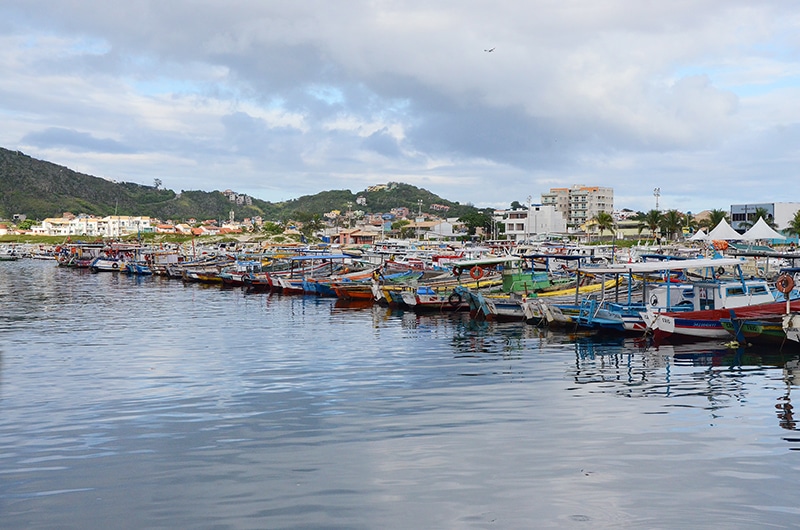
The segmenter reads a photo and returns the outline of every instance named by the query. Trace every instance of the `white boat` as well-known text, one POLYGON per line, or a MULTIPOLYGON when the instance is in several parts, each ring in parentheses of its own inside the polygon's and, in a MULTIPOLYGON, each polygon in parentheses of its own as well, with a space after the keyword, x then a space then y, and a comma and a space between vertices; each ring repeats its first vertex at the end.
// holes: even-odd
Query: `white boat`
POLYGON ((641 315, 656 338, 666 338, 674 335, 693 338, 723 339, 730 336, 723 326, 721 320, 732 316, 731 312, 737 309, 755 307, 766 308, 796 296, 796 292, 779 293, 770 283, 760 278, 747 279, 742 276, 741 269, 737 266, 734 271, 738 277, 727 279, 710 279, 693 283, 693 302, 681 310, 661 311, 649 310, 641 315))
POLYGON ((119 258, 113 258, 105 256, 101 256, 96 258, 90 263, 89 268, 92 272, 114 272, 125 271, 127 262, 119 258))

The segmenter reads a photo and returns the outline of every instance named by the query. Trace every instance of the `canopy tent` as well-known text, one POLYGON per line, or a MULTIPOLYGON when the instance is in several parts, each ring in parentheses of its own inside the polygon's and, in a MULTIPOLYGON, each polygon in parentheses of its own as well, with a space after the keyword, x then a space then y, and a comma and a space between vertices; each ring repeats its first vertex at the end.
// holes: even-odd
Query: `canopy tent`
POLYGON ((689 241, 699 241, 706 240, 708 237, 705 231, 705 229, 700 229, 693 235, 689 238, 689 241))
POLYGON ((708 235, 705 239, 714 240, 742 240, 743 236, 734 230, 724 218, 708 235))
POLYGON ((758 221, 740 237, 744 240, 751 241, 759 240, 786 239, 786 237, 773 229, 767 224, 763 217, 759 217, 758 221))

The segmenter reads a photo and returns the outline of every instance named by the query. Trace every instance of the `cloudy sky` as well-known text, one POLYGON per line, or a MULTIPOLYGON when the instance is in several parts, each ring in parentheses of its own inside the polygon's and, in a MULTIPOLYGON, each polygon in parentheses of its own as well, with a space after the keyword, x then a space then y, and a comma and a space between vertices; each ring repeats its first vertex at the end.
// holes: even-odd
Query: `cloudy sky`
POLYGON ((172 190, 233 190, 275 202, 330 189, 360 190, 373 184, 397 180, 425 188, 453 201, 501 208, 554 188, 581 184, 614 187, 616 207, 645 211, 655 207, 655 187, 660 189, 659 208, 697 211, 745 202, 800 201, 800 10, 795 2, 780 0, 672 0, 500 0, 488 1, 372 0, 167 0, 2 0, 0 12, 0 146, 109 179, 152 185, 156 177, 172 190))

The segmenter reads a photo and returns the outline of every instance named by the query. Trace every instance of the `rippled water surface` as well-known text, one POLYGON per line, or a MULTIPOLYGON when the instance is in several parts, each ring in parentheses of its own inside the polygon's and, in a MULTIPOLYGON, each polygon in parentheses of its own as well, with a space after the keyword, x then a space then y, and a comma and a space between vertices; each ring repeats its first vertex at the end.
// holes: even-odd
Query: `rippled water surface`
POLYGON ((800 520, 800 440, 792 416, 796 352, 751 349, 731 352, 717 343, 648 347, 631 338, 595 338, 542 331, 524 324, 476 324, 463 315, 417 315, 376 308, 340 307, 335 300, 248 293, 159 278, 138 279, 110 273, 93 274, 56 267, 53 262, 22 261, 0 264, 0 527, 5 528, 714 528, 797 527, 800 520))

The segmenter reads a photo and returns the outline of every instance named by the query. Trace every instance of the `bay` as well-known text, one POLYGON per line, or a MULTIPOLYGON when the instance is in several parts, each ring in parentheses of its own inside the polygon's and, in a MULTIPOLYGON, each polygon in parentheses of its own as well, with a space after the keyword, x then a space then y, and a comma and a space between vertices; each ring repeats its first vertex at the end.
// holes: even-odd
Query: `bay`
POLYGON ((632 337, 597 337, 541 330, 531 325, 475 323, 465 315, 417 315, 379 307, 353 308, 330 299, 269 295, 170 280, 64 269, 45 261, 22 260, 0 264, 0 520, 3 528, 707 528, 796 528, 800 438, 792 414, 797 352, 756 349, 729 350, 717 342, 654 346, 632 337))

